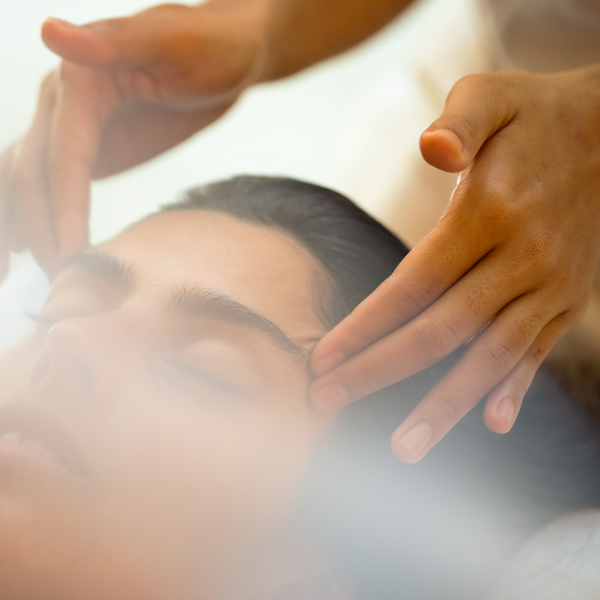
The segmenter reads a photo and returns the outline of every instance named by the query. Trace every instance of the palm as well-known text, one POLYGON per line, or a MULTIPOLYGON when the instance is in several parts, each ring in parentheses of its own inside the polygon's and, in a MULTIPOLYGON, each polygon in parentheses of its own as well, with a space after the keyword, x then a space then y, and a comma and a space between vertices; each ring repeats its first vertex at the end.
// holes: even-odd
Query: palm
POLYGON ((36 115, 31 127, 20 142, 9 149, 0 161, 0 280, 5 268, 9 239, 13 249, 29 247, 46 272, 53 274, 61 260, 84 248, 88 241, 90 180, 118 173, 150 159, 173 147, 211 123, 226 111, 245 87, 258 78, 257 65, 258 48, 264 33, 261 14, 253 12, 254 3, 232 0, 218 3, 207 2, 199 6, 167 5, 158 6, 128 18, 108 20, 79 27, 54 19, 45 22, 42 33, 45 44, 64 59, 60 67, 47 77, 41 89, 36 115))
POLYGON ((92 172, 93 178, 103 178, 123 171, 149 160, 182 142, 220 117, 232 105, 232 99, 216 105, 207 102, 203 107, 201 98, 197 99, 198 106, 192 109, 181 107, 174 101, 176 94, 171 82, 164 84, 150 84, 147 74, 138 72, 118 73, 95 72, 94 76, 108 79, 114 93, 107 97, 106 93, 107 85, 101 87, 105 92, 95 100, 101 105, 95 114, 102 115, 98 123, 100 129, 98 151, 92 172))

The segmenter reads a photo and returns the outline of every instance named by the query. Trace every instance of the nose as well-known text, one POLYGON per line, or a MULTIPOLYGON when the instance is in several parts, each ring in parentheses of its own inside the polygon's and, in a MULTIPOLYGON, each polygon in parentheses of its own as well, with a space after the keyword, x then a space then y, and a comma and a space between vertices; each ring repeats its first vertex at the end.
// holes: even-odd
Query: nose
POLYGON ((80 382, 82 386, 85 390, 90 390, 94 383, 95 377, 95 373, 92 367, 87 363, 83 360, 78 358, 72 358, 71 360, 73 367, 75 371, 79 377, 80 382))
POLYGON ((43 381, 51 381, 62 388, 74 388, 77 392, 91 393, 97 390, 101 378, 105 386, 114 376, 115 367, 118 363, 116 347, 120 344, 115 334, 115 324, 110 322, 110 317, 99 316, 94 317, 61 321, 50 328, 46 336, 44 346, 34 366, 32 374, 32 383, 37 384, 43 381), (109 377, 99 377, 104 371, 109 377))

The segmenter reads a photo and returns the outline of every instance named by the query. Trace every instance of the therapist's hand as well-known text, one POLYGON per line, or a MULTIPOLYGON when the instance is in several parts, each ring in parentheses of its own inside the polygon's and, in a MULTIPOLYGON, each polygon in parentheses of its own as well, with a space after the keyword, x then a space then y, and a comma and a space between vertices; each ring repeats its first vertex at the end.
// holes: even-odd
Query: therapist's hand
POLYGON ((461 358, 395 431, 391 443, 397 458, 410 463, 420 460, 474 405, 487 395, 483 419, 491 430, 503 434, 511 429, 537 368, 559 339, 581 318, 587 304, 600 253, 600 68, 593 67, 560 74, 537 75, 514 71, 466 77, 450 93, 443 115, 421 137, 421 151, 427 162, 443 170, 462 173, 448 208, 436 228, 405 258, 390 278, 317 344, 310 364, 317 378, 309 391, 313 406, 324 411, 337 408, 420 371, 465 345, 461 358))
POLYGON ((32 126, 23 138, 0 155, 0 279, 6 271, 9 246, 17 251, 27 247, 50 276, 61 260, 82 249, 88 243, 89 181, 122 171, 156 156, 194 134, 224 113, 244 89, 259 78, 265 18, 260 0, 215 0, 195 7, 171 4, 158 6, 131 17, 98 22, 79 27, 52 18, 43 24, 42 37, 47 46, 64 59, 60 67, 46 78, 41 88, 37 110, 32 126))

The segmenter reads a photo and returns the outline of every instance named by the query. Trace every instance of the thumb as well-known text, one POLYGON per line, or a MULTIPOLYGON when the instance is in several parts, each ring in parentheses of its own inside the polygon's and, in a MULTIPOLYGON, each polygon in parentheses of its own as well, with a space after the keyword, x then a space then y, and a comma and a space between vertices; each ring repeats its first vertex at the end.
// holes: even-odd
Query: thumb
POLYGON ((460 80, 453 88, 447 98, 444 112, 420 137, 420 148, 423 158, 434 167, 447 172, 459 172, 465 169, 473 160, 484 143, 513 119, 516 111, 516 104, 512 99, 512 95, 501 74, 470 75, 460 80))
POLYGON ((161 5, 129 17, 110 19, 79 26, 57 18, 49 18, 43 23, 41 33, 43 41, 49 49, 67 61, 90 67, 134 67, 148 62, 161 55, 166 45, 183 36, 190 25, 193 8, 181 5, 161 5))
MULTIPOLYGON (((118 61, 123 59, 122 45, 114 38, 123 36, 124 26, 116 28, 110 25, 111 21, 102 22, 108 25, 104 27, 104 32, 98 31, 97 24, 78 26, 57 18, 49 18, 43 23, 41 33, 43 42, 51 51, 68 61, 92 67, 111 66, 118 61), (120 29, 120 34, 115 35, 116 31, 110 29, 120 29)), ((114 19, 113 21, 121 21, 121 19, 114 19)))

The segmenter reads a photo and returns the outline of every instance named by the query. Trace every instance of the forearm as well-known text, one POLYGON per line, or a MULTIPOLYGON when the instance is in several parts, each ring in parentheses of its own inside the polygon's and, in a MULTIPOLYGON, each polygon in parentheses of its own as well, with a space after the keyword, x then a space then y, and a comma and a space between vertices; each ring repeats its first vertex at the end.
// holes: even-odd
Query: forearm
POLYGON ((278 79, 292 74, 320 61, 345 51, 369 37, 388 23, 413 1, 411 0, 270 0, 265 68, 262 80, 266 81, 278 79))

